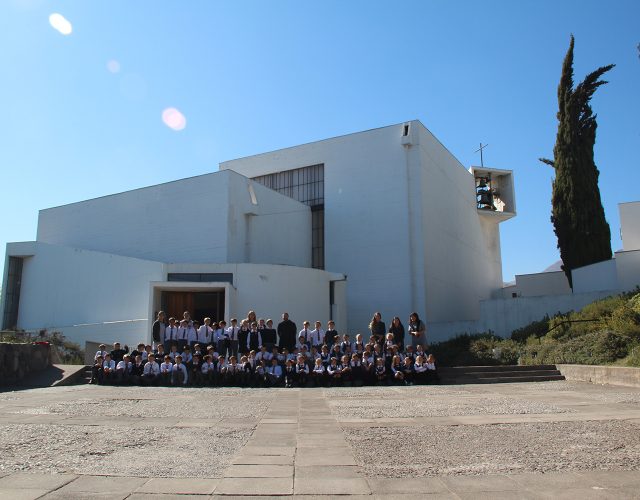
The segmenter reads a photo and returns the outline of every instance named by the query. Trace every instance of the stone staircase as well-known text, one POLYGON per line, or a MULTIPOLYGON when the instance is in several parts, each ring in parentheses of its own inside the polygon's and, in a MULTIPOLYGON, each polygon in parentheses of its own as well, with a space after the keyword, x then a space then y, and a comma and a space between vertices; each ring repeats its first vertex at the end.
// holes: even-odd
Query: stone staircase
POLYGON ((503 366, 478 366, 456 367, 447 367, 439 368, 438 371, 441 383, 446 384, 467 384, 532 382, 565 380, 565 378, 555 365, 532 365, 528 366, 512 365, 507 365, 503 366))

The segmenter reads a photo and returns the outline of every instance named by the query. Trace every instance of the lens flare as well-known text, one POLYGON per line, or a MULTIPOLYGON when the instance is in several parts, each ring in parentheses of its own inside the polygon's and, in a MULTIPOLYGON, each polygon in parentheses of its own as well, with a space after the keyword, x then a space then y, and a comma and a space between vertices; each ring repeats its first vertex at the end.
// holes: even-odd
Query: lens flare
POLYGON ((63 35, 70 35, 72 32, 72 26, 70 22, 62 15, 58 13, 52 13, 49 17, 49 22, 52 27, 56 30, 63 35))
POLYGON ((107 70, 111 73, 115 74, 120 72, 121 66, 120 68, 120 63, 116 60, 109 60, 107 63, 107 70))
POLYGON ((186 118, 178 109, 171 107, 163 110, 162 115, 162 120, 165 124, 165 125, 174 130, 177 131, 183 130, 186 126, 186 118))

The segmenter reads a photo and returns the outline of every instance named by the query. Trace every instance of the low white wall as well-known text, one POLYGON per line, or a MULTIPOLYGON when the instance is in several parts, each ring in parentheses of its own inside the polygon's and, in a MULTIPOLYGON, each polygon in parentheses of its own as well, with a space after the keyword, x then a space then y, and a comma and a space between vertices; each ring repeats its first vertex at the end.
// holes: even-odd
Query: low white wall
POLYGON ((547 295, 554 295, 571 294, 571 289, 564 271, 557 271, 555 272, 550 272, 521 275, 516 275, 516 286, 514 291, 521 297, 531 297, 547 295))
POLYGON ((572 270, 573 287, 574 293, 584 293, 605 290, 617 290, 619 287, 616 268, 617 264, 617 259, 612 259, 600 262, 572 270))
POLYGON ((525 297, 487 300, 480 303, 481 319, 477 321, 436 323, 428 324, 431 335, 429 336, 431 341, 445 340, 460 333, 475 333, 491 331, 500 336, 509 337, 514 330, 541 319, 547 314, 551 316, 559 312, 563 313, 573 310, 579 310, 588 304, 596 300, 618 293, 617 291, 598 291, 600 292, 533 297, 525 297))

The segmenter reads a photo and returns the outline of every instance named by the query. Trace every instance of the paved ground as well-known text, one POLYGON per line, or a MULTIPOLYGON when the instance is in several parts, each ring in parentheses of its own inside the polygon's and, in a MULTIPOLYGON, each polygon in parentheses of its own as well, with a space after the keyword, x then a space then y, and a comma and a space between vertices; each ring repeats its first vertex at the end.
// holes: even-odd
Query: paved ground
POLYGON ((366 498, 499 498, 640 498, 640 390, 565 382, 529 384, 319 389, 158 389, 79 386, 0 393, 0 499, 173 499, 205 498, 211 496, 302 496, 309 498, 343 495, 366 498))

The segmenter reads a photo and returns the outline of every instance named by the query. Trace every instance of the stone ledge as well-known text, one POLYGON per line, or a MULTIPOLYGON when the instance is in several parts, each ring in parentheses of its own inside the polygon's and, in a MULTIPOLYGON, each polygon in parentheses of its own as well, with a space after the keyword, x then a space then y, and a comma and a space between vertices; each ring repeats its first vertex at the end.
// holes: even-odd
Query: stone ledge
POLYGON ((631 387, 640 387, 640 368, 611 366, 558 364, 557 367, 568 381, 581 381, 596 384, 604 384, 617 385, 631 387))

